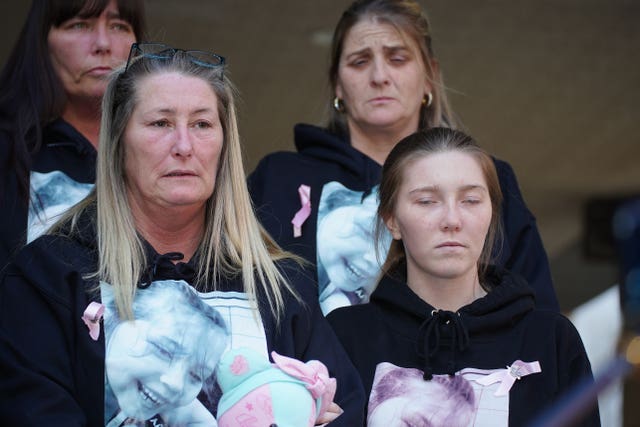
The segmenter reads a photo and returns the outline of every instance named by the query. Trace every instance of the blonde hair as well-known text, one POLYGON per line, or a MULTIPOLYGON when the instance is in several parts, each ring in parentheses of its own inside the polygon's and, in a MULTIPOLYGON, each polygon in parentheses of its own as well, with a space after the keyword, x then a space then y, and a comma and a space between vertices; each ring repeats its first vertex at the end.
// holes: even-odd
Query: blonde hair
MULTIPOLYGON (((385 220, 389 219, 394 212, 405 169, 416 160, 436 153, 457 151, 469 154, 475 158, 481 169, 487 185, 492 207, 492 216, 483 248, 478 261, 479 276, 482 283, 488 266, 491 262, 494 248, 498 246, 502 238, 501 221, 501 206, 503 197, 495 165, 491 156, 476 143, 474 139, 460 131, 447 128, 433 128, 428 130, 415 133, 406 137, 397 144, 390 153, 383 166, 379 194, 380 200, 375 232, 375 236, 377 243, 383 241, 386 230, 385 220)), ((393 239, 382 268, 382 274, 390 272, 406 259, 406 255, 402 241, 393 239)))
POLYGON ((217 172, 215 189, 206 204, 204 235, 198 249, 199 253, 195 285, 206 286, 206 291, 216 290, 216 283, 220 277, 241 274, 244 289, 255 309, 259 311, 257 295, 261 292, 265 295, 273 315, 279 322, 284 310, 284 291, 300 298, 273 262, 294 257, 282 250, 269 236, 259 224, 254 214, 246 185, 234 98, 235 90, 228 77, 222 77, 222 69, 203 66, 193 62, 180 50, 172 58, 161 58, 142 56, 131 62, 126 70, 120 70, 112 77, 103 99, 100 139, 95 190, 88 198, 67 216, 73 225, 77 223, 77 217, 96 201, 96 222, 99 262, 97 274, 98 279, 113 285, 116 305, 121 318, 131 320, 133 299, 139 281, 148 264, 141 239, 138 235, 127 197, 126 178, 124 171, 124 148, 123 133, 137 103, 137 84, 147 76, 167 72, 175 72, 199 78, 207 82, 215 93, 218 101, 218 110, 224 134, 224 140, 217 172))

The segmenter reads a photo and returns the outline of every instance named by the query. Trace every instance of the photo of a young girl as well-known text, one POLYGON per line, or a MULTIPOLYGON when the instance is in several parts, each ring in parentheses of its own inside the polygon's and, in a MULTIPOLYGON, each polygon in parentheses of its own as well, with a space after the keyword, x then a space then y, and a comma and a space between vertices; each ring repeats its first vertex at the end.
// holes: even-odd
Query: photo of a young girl
MULTIPOLYGON (((317 261, 319 288, 320 292, 319 301, 324 315, 336 308, 349 305, 366 303, 373 291, 380 269, 373 237, 377 206, 377 186, 369 193, 353 191, 336 182, 329 182, 323 188, 318 210, 317 261)), ((381 245, 390 243, 391 237, 381 245)))
POLYGON ((389 363, 382 363, 377 368, 369 404, 368 427, 384 427, 395 426, 400 427, 435 426, 460 427, 473 425, 472 420, 477 405, 473 388, 470 382, 461 375, 447 376, 434 376, 432 381, 424 381, 422 371, 411 368, 401 368, 389 363))
POLYGON ((229 333, 224 321, 217 311, 203 302, 195 291, 184 281, 165 280, 153 282, 146 288, 137 290, 133 306, 134 320, 121 320, 116 310, 109 284, 101 284, 102 301, 105 306, 104 318, 106 351, 105 376, 105 425, 111 427, 127 424, 144 425, 147 421, 166 426, 215 426, 215 408, 208 408, 196 398, 203 388, 210 389, 215 382, 214 373, 219 360, 227 345, 229 333))
POLYGON ((88 195, 93 188, 94 184, 81 183, 77 182, 62 172, 57 170, 52 172, 46 173, 32 172, 30 177, 31 195, 28 218, 27 242, 30 242, 47 231, 52 224, 59 218, 61 214, 88 195))

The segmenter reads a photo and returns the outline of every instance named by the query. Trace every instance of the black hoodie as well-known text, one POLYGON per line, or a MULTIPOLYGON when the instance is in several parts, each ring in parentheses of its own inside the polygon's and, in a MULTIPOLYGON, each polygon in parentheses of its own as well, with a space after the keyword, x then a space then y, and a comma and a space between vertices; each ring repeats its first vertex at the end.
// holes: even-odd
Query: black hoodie
MULTIPOLYGON (((541 372, 523 376, 512 387, 508 395, 508 425, 521 426, 532 421, 542 410, 583 379, 592 379, 590 364, 578 333, 569 320, 557 312, 535 308, 532 290, 517 276, 490 268, 486 282, 492 287, 487 295, 453 312, 437 310, 417 296, 406 284, 406 266, 401 266, 393 276, 384 276, 368 304, 337 309, 327 316, 360 374, 368 397, 380 391, 373 381, 377 370, 389 369, 385 362, 396 367, 418 370, 423 382, 440 376, 468 374, 484 376, 512 365, 518 360, 525 362, 539 362, 541 372)), ((591 413, 583 425, 599 425, 598 410, 591 413)))
MULTIPOLYGON (((326 184, 336 182, 354 192, 362 192, 363 200, 369 193, 377 191, 382 166, 350 145, 347 139, 333 134, 322 128, 299 123, 294 129, 297 152, 280 152, 271 154, 262 159, 248 179, 249 188, 260 222, 282 247, 302 256, 315 265, 317 261, 317 243, 328 236, 318 236, 318 211, 323 190, 326 184), (301 237, 294 237, 291 220, 301 207, 298 189, 301 184, 310 185, 311 215, 303 224, 301 237)), ((494 159, 504 199, 502 210, 504 241, 502 247, 498 250, 496 264, 524 277, 536 292, 536 306, 558 311, 559 307, 553 287, 548 261, 534 217, 525 204, 514 173, 510 165, 502 160, 494 159)), ((321 273, 318 277, 322 290, 323 280, 321 273)))
MULTIPOLYGON (((103 332, 95 342, 81 318, 90 301, 101 302, 97 281, 90 274, 96 271, 97 260, 94 221, 86 215, 81 218, 79 232, 70 237, 55 235, 44 235, 26 246, 8 266, 0 283, 0 425, 47 426, 97 426, 105 424, 105 338, 103 332)), ((295 264, 280 261, 279 268, 306 304, 285 293, 284 314, 277 325, 264 295, 257 296, 262 327, 258 326, 250 311, 240 305, 246 301, 241 276, 217 277, 214 285, 199 289, 201 298, 220 312, 231 331, 230 341, 233 348, 252 339, 251 346, 306 361, 314 359, 322 361, 337 380, 336 402, 345 411, 331 426, 354 426, 362 423, 364 396, 359 377, 315 301, 316 289, 308 275, 295 264), (216 292, 208 292, 214 286, 216 292)), ((150 267, 142 274, 141 285, 166 279, 181 280, 193 286, 194 274, 194 260, 172 264, 175 254, 158 254, 149 244, 145 245, 150 267)), ((218 401, 208 400, 214 408, 218 401)))
MULTIPOLYGON (((92 185, 95 181, 95 168, 97 152, 92 144, 72 126, 62 119, 58 119, 44 127, 42 137, 43 143, 42 148, 31 158, 31 174, 49 174, 53 172, 60 172, 68 178, 54 183, 55 190, 50 187, 50 193, 56 193, 67 199, 71 194, 67 184, 85 186, 92 185)), ((20 200, 15 175, 12 170, 4 170, 1 177, 0 234, 0 270, 4 267, 13 255, 25 244, 28 230, 29 207, 20 200)), ((30 208, 40 213, 48 206, 57 205, 59 201, 48 199, 44 200, 31 192, 29 199, 30 208)), ((9 157, 10 153, 4 151, 8 145, 0 137, 0 155, 9 157)), ((79 201, 78 197, 74 197, 72 203, 79 201)), ((70 200, 65 203, 66 208, 70 206, 70 200)), ((0 134, 4 139, 9 136, 0 134)))

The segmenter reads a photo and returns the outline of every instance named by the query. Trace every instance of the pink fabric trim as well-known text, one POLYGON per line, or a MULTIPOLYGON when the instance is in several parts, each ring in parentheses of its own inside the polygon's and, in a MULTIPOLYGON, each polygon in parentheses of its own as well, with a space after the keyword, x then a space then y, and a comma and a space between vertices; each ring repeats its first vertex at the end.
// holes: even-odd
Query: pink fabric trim
POLYGON ((501 383, 494 395, 497 396, 502 396, 507 395, 517 379, 519 381, 522 377, 541 372, 541 368, 538 361, 530 362, 524 362, 520 360, 516 360, 511 366, 507 366, 505 369, 475 380, 478 383, 486 386, 497 382, 501 383))
POLYGON ((91 302, 84 311, 82 319, 87 326, 89 330, 89 335, 94 341, 98 340, 100 333, 100 321, 102 318, 104 311, 104 307, 102 304, 95 302, 91 302))
POLYGON ((311 212, 310 191, 310 187, 303 184, 298 188, 299 198, 300 196, 301 209, 297 212, 292 220, 294 237, 300 237, 302 234, 301 228, 303 224, 308 218, 311 212))

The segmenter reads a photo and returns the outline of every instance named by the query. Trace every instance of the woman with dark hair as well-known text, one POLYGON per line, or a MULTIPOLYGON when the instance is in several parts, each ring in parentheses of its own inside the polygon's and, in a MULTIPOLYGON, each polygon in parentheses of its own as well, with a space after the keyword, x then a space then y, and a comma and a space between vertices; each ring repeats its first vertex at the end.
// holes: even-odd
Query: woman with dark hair
MULTIPOLYGON (((434 128, 408 136, 400 141, 389 154, 382 169, 376 227, 376 239, 389 233, 393 238, 376 288, 369 303, 336 309, 327 317, 359 372, 369 399, 367 426, 528 426, 544 409, 580 383, 592 380, 590 364, 578 332, 568 319, 559 313, 535 308, 533 292, 526 281, 494 264, 493 246, 501 234, 500 208, 503 196, 493 159, 466 134, 449 128, 434 128)), ((600 425, 596 406, 579 425, 594 426, 600 425)))
POLYGON ((125 62, 131 44, 142 37, 144 29, 144 8, 142 0, 34 0, 19 37, 0 75, 0 204, 2 215, 0 219, 0 269, 2 269, 15 251, 48 228, 57 215, 89 193, 95 180, 95 162, 100 122, 100 102, 106 87, 108 74, 125 62))
MULTIPOLYGON (((302 256, 315 265, 320 263, 319 246, 327 237, 320 223, 318 210, 327 196, 327 185, 336 182, 357 194, 376 193, 382 164, 396 143, 411 133, 437 126, 456 128, 458 124, 449 106, 439 65, 433 49, 431 29, 426 17, 415 0, 358 0, 351 4, 339 20, 333 36, 329 73, 331 90, 330 117, 326 129, 301 123, 294 128, 297 153, 281 152, 265 156, 248 179, 253 202, 262 223, 282 247, 302 256)), ((533 216, 522 198, 514 172, 508 163, 494 158, 505 199, 502 208, 506 239, 496 247, 497 263, 526 278, 536 291, 536 302, 539 307, 559 309, 552 283, 547 257, 533 216)), ((345 276, 357 277, 362 283, 358 302, 367 302, 380 268, 354 269, 345 258, 342 263, 345 276)), ((363 203, 359 208, 372 216, 376 209, 363 203)), ((324 312, 330 311, 334 306, 322 305, 324 312)), ((375 250, 371 243, 368 252, 375 250)))

